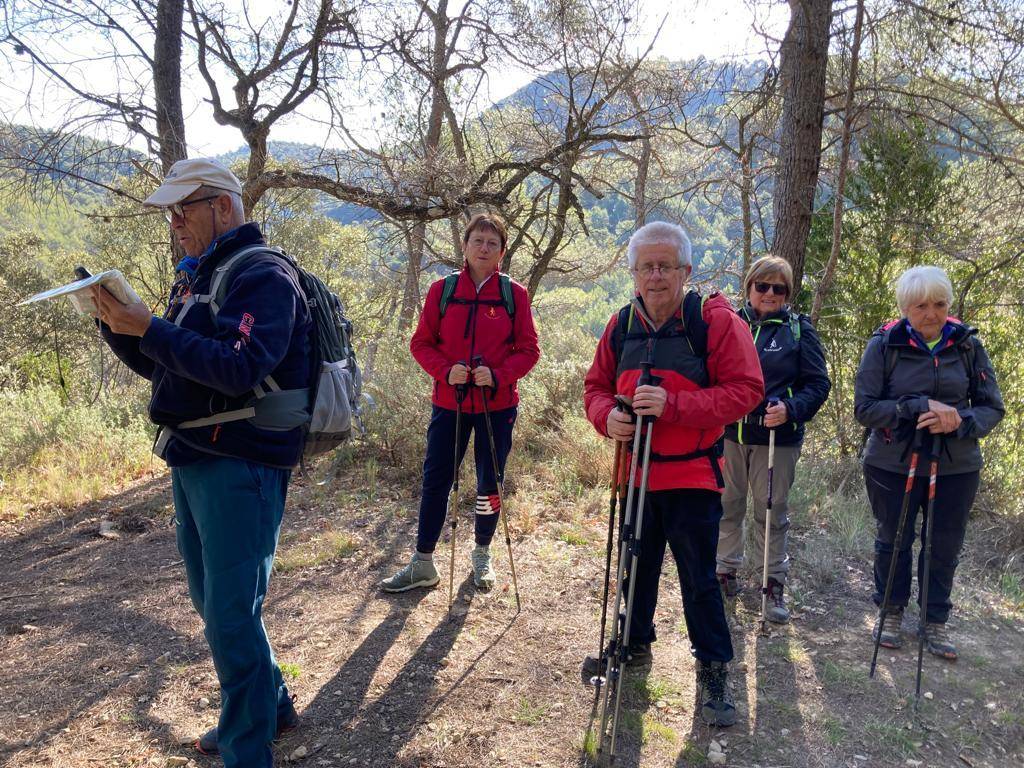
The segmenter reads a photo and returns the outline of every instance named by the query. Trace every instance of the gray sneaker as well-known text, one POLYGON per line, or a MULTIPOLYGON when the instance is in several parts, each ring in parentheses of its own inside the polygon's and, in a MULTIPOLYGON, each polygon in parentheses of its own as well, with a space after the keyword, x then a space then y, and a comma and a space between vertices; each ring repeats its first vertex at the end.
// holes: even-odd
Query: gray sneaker
POLYGON ((380 586, 383 591, 393 593, 402 592, 420 587, 431 587, 437 584, 439 580, 439 576, 432 560, 421 560, 414 555, 408 565, 389 578, 381 581, 380 586))
POLYGON ((495 575, 491 563, 491 558, 489 546, 484 546, 478 545, 472 550, 471 557, 474 583, 477 588, 482 591, 489 591, 495 584, 495 575))

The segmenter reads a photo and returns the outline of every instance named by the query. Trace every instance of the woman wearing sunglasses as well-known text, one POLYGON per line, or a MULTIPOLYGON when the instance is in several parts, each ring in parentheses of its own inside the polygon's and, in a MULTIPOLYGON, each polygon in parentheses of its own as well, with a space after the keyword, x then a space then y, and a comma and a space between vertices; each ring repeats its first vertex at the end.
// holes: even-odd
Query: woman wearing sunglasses
POLYGON ((772 499, 772 521, 768 558, 768 619, 779 624, 790 620, 783 593, 789 566, 786 535, 789 527, 787 501, 803 439, 805 423, 811 420, 827 399, 831 386, 820 340, 809 318, 794 311, 787 302, 793 293, 792 267, 782 257, 766 256, 754 262, 742 282, 746 303, 737 313, 749 325, 764 376, 766 400, 743 419, 726 427, 723 470, 725 482, 717 559, 717 574, 726 597, 734 597, 740 589, 736 574, 744 559, 743 521, 746 512, 748 487, 752 495, 755 521, 753 562, 762 563, 768 490, 768 447, 770 430, 776 431, 772 499))

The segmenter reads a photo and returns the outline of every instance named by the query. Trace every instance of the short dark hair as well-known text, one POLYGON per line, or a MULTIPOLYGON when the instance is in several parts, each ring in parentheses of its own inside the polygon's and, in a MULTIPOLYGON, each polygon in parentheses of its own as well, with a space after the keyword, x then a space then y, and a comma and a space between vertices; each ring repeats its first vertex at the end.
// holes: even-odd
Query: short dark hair
POLYGON ((507 242, 507 224, 499 214, 485 212, 476 214, 471 218, 464 231, 463 236, 463 245, 467 244, 471 233, 476 229, 493 230, 500 238, 502 251, 506 250, 507 242))

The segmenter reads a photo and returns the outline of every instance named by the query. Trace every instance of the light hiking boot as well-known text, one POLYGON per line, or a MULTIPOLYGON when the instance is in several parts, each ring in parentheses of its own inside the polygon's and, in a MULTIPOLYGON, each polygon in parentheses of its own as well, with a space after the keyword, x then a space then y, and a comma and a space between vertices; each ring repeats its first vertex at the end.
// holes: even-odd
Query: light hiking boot
POLYGON ((489 546, 478 545, 472 550, 471 557, 474 584, 476 588, 482 591, 488 591, 492 589, 495 583, 495 575, 491 563, 491 557, 489 546))
POLYGON ((389 578, 381 581, 380 586, 383 591, 393 593, 402 592, 421 587, 431 587, 437 584, 439 580, 439 576, 432 560, 422 560, 414 555, 408 565, 389 578))
POLYGON ((877 621, 872 634, 873 639, 879 639, 879 631, 881 631, 881 635, 879 643, 882 647, 893 649, 898 649, 902 647, 903 641, 902 632, 903 608, 890 609, 884 616, 880 630, 877 621))
POLYGON ((742 590, 735 573, 718 573, 717 578, 724 598, 733 599, 737 597, 742 590))
MULTIPOLYGON (((625 661, 623 666, 630 667, 642 666, 650 663, 652 658, 651 647, 649 643, 631 643, 628 648, 625 661)), ((605 672, 609 653, 613 653, 613 647, 610 642, 600 657, 588 655, 585 659, 582 666, 583 672, 589 676, 601 675, 605 672)))
POLYGON ((768 593, 766 605, 766 618, 773 623, 782 624, 788 623, 790 619, 790 614, 786 606, 784 596, 784 585, 780 582, 773 578, 769 577, 768 582, 768 593))
POLYGON ((944 623, 932 622, 926 623, 926 643, 928 651, 934 655, 949 660, 954 661, 958 658, 958 654, 956 646, 950 637, 948 629, 944 623))
POLYGON ((723 662, 706 662, 698 660, 697 678, 698 694, 701 720, 708 726, 725 727, 733 725, 736 720, 736 711, 732 696, 727 686, 727 664, 723 662))
MULTIPOLYGON (((292 695, 286 702, 285 706, 279 709, 277 716, 277 725, 274 740, 276 741, 289 732, 298 728, 301 721, 293 703, 296 696, 292 695)), ((219 753, 218 728, 215 726, 204 734, 200 738, 194 745, 196 750, 205 755, 214 755, 219 753)))

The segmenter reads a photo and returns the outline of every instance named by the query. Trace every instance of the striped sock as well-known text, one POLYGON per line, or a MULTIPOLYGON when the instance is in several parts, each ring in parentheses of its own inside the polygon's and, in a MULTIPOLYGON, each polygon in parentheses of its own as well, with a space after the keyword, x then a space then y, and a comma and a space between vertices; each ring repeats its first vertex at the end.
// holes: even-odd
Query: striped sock
POLYGON ((491 542, 498 523, 500 508, 499 494, 494 493, 477 495, 474 531, 476 544, 482 546, 488 546, 491 542))

